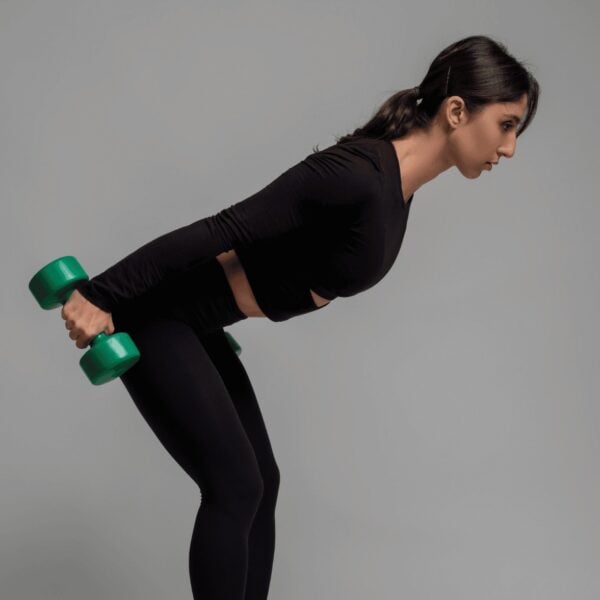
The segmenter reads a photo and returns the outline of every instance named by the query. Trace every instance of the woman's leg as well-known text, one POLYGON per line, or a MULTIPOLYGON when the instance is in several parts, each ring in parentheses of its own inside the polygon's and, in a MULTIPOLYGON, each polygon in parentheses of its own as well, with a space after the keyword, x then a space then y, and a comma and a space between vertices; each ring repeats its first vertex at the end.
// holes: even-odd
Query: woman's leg
POLYGON ((189 324, 167 315, 147 315, 139 321, 112 314, 116 329, 128 332, 140 350, 141 359, 120 377, 142 415, 168 452, 199 486, 202 494, 201 505, 195 522, 190 547, 190 575, 194 598, 205 600, 245 600, 248 568, 248 538, 263 494, 264 486, 259 464, 251 442, 227 387, 198 336, 189 324))
POLYGON ((262 499, 252 525, 249 538, 248 574, 245 600, 263 600, 267 598, 271 577, 275 546, 275 511, 280 479, 280 475, 257 399, 245 368, 226 338, 224 331, 221 329, 215 332, 199 334, 203 345, 224 382, 256 455, 264 485, 262 499))

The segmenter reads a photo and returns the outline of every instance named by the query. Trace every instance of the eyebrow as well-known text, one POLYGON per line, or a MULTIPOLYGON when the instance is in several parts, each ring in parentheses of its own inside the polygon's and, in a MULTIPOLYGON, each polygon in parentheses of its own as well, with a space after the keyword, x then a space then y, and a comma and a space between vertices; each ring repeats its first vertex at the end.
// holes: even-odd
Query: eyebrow
POLYGON ((508 117, 509 117, 513 119, 519 124, 521 121, 520 117, 516 116, 518 115, 510 114, 507 113, 503 116, 508 117))

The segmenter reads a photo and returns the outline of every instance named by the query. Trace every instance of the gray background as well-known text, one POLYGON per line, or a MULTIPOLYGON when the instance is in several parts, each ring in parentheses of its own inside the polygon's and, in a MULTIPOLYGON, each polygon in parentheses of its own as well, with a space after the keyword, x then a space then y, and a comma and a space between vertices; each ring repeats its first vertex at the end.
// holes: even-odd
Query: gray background
POLYGON ((0 596, 9 600, 79 600, 191 598, 186 555, 199 500, 198 489, 156 440, 119 380, 95 388, 77 366, 82 353, 68 337, 58 311, 41 311, 26 287, 32 274, 55 257, 74 253, 91 276, 157 236, 249 196, 306 155, 365 122, 380 103, 395 91, 420 83, 432 58, 446 45, 468 35, 484 33, 504 42, 516 57, 527 62, 543 87, 538 116, 518 142, 514 158, 470 181, 453 168, 416 192, 402 250, 391 272, 373 289, 281 324, 253 318, 228 329, 244 348, 241 357, 255 386, 282 476, 277 515, 276 552, 270 598, 420 599, 597 599, 600 595, 599 364, 598 177, 599 3, 519 2, 307 2, 5 1, 0 2, 0 152, 2 289, 2 418, 0 422, 0 596))

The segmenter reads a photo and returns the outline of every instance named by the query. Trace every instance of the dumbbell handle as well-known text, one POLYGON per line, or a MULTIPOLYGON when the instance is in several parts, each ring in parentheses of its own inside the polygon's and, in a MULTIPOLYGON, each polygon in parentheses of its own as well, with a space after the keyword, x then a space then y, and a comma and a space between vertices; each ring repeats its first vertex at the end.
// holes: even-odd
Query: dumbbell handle
MULTIPOLYGON (((105 333, 107 332, 101 331, 93 337, 88 345, 92 347, 97 343, 102 342, 106 338, 110 337, 111 334, 105 333)), ((61 304, 64 306, 72 294, 74 289, 74 288, 67 291, 67 300, 61 300, 61 304)))

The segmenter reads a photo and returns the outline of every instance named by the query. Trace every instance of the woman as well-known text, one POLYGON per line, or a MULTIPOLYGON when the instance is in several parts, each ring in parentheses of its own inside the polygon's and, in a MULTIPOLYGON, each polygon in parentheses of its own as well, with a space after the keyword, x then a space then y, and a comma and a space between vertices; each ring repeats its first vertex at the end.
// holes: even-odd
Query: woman
POLYGON ((324 150, 315 150, 254 195, 217 213, 166 234, 146 244, 91 280, 82 283, 61 310, 70 336, 83 349, 98 332, 128 331, 140 350, 142 359, 121 377, 140 412, 170 454, 197 483, 203 495, 190 542, 189 567, 194 598, 263 599, 268 596, 275 542, 275 508, 279 483, 279 472, 255 395, 245 369, 225 337, 223 327, 253 316, 281 321, 322 308, 338 297, 350 296, 372 287, 389 271, 399 251, 415 190, 454 165, 465 177, 475 178, 502 158, 514 156, 516 139, 535 115, 539 92, 537 80, 500 44, 484 36, 470 36, 451 45, 436 56, 420 86, 398 92, 385 101, 368 123, 324 150))

